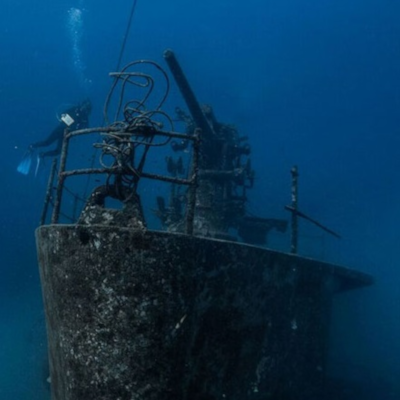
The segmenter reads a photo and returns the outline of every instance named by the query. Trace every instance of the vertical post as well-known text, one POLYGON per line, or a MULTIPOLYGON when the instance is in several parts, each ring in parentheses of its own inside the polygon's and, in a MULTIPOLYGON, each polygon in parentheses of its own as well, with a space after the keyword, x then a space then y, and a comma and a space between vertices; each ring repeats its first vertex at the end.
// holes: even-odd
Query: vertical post
POLYGON ((54 158, 52 164, 51 170, 48 182, 47 187, 44 205, 40 221, 40 225, 44 225, 44 224, 46 220, 48 208, 52 194, 53 188, 53 184, 57 163, 57 158, 54 158))
POLYGON ((297 166, 293 166, 291 170, 292 181, 291 196, 292 202, 291 207, 292 205, 291 226, 291 254, 297 254, 298 248, 298 213, 297 215, 298 207, 298 170, 297 166))
POLYGON ((191 183, 189 188, 189 192, 187 208, 186 223, 186 234, 193 235, 195 210, 197 193, 197 186, 199 162, 200 144, 201 129, 196 128, 194 132, 193 149, 192 169, 191 174, 191 183))
POLYGON ((57 187, 52 218, 51 223, 54 224, 58 223, 59 216, 61 207, 61 203, 63 190, 65 178, 64 174, 65 170, 68 151, 69 141, 69 130, 65 128, 62 149, 60 159, 60 163, 57 187))

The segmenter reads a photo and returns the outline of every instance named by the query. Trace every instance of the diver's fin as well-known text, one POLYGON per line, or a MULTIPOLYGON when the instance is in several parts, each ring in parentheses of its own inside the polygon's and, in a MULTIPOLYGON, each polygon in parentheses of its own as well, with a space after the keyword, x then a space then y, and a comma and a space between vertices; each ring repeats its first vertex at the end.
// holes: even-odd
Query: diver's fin
POLYGON ((17 171, 22 174, 24 175, 28 175, 29 174, 32 162, 32 151, 30 150, 28 150, 24 155, 22 159, 17 168, 17 171))

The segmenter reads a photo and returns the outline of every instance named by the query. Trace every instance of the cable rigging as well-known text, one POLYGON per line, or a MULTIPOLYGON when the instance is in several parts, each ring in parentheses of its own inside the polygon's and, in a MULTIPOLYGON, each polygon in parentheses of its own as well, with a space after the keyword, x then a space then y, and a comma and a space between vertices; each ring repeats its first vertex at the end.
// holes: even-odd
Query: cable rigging
POLYGON ((128 37, 129 37, 131 27, 136 7, 137 3, 137 0, 134 0, 132 6, 127 26, 123 39, 117 64, 116 71, 119 71, 122 60, 126 45, 128 37))

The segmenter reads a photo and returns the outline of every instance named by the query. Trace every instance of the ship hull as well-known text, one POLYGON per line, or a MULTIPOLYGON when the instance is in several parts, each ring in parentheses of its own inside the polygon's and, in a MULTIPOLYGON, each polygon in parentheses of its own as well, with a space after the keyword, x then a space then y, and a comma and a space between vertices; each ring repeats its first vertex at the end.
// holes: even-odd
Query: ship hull
POLYGON ((369 277, 347 269, 296 256, 238 243, 160 232, 94 225, 51 225, 40 227, 36 233, 40 270, 47 323, 52 393, 53 400, 127 399, 138 400, 254 400, 263 399, 306 400, 323 398, 332 295, 336 292, 370 284, 369 277))

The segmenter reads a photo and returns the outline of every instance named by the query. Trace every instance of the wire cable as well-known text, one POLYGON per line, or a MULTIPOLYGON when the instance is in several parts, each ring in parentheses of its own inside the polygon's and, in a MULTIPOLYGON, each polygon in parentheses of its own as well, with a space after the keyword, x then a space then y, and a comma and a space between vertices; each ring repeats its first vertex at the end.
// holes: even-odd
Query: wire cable
POLYGON ((122 60, 126 45, 129 35, 136 7, 137 3, 137 0, 134 0, 132 6, 125 34, 123 38, 123 42, 121 46, 118 62, 115 71, 119 71, 122 60))
MULTIPOLYGON (((133 0, 132 6, 127 26, 123 39, 117 64, 116 71, 119 71, 122 60, 126 45, 128 37, 129 37, 131 27, 137 3, 137 0, 133 0)), ((84 197, 88 196, 87 195, 88 190, 91 178, 89 174, 86 184, 84 192, 84 197)), ((93 167, 96 157, 97 151, 96 149, 93 153, 91 166, 93 167)))

